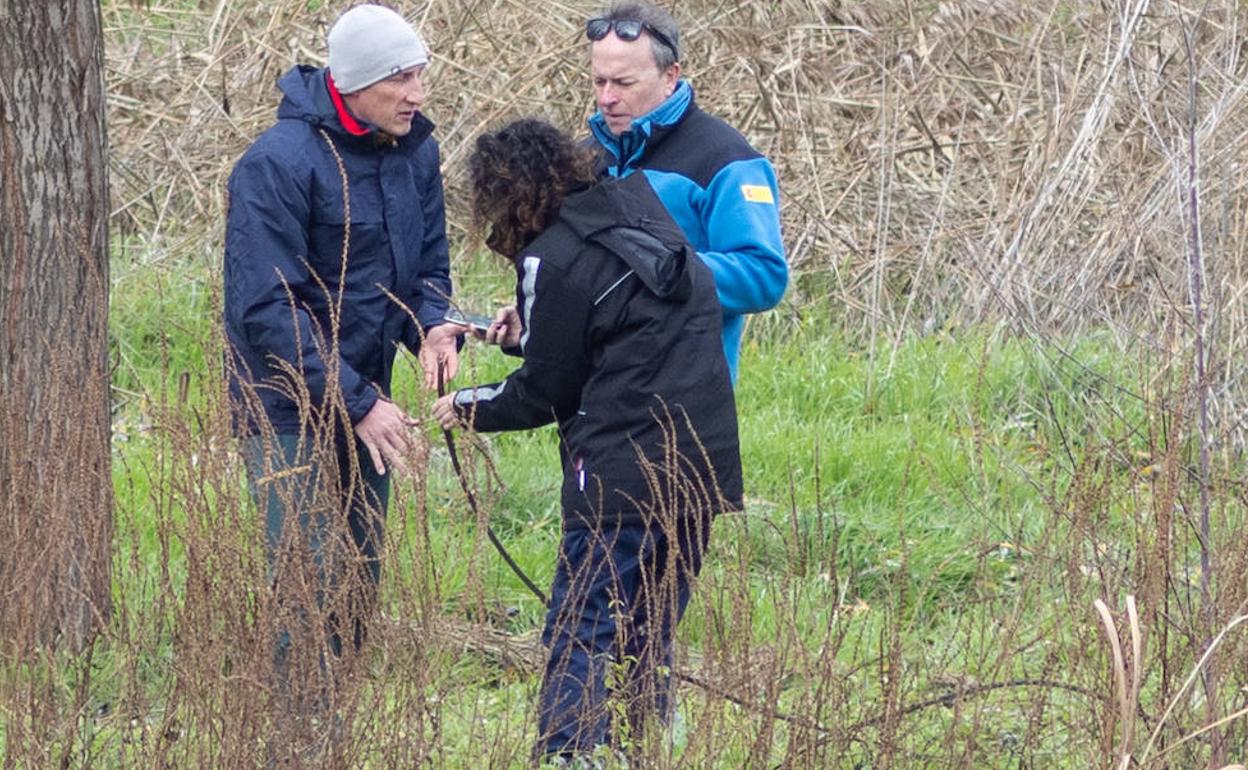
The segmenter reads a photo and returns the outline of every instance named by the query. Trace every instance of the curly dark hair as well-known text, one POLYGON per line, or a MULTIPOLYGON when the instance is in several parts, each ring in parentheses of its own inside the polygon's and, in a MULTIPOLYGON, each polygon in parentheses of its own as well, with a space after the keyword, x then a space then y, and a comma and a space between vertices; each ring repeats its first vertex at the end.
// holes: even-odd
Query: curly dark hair
POLYGON ((592 185, 596 181, 594 153, 545 121, 526 117, 511 123, 497 131, 479 136, 469 164, 473 196, 473 215, 478 228, 490 227, 487 245, 499 254, 514 259, 522 248, 554 222, 564 199, 569 192, 592 185))

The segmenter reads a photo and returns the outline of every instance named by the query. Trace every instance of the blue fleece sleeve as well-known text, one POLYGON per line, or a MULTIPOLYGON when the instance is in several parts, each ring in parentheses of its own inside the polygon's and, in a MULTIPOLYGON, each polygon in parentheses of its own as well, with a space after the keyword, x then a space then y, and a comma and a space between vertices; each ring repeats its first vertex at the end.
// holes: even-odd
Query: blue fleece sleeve
MULTIPOLYGON (((323 404, 328 377, 335 375, 352 422, 359 422, 378 399, 375 389, 340 357, 325 360, 335 347, 327 337, 332 330, 320 328, 299 298, 325 290, 313 279, 308 264, 309 185, 283 163, 263 153, 249 153, 238 163, 229 181, 230 202, 227 217, 225 268, 225 315, 230 326, 243 334, 239 343, 248 347, 254 359, 266 361, 269 376, 283 372, 303 380, 313 404, 323 404)), ((252 372, 259 378, 264 372, 252 372)))
POLYGON ((712 271, 725 316, 760 312, 774 307, 782 298, 788 282, 788 268, 781 236, 779 209, 779 193, 774 169, 766 158, 758 157, 729 163, 713 177, 707 188, 701 214, 706 241, 705 248, 697 244, 699 254, 712 271))

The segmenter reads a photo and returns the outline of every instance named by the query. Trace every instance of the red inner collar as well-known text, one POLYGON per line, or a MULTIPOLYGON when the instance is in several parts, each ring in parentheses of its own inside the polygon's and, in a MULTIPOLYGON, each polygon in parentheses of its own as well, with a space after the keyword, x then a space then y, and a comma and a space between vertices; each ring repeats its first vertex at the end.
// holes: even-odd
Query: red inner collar
POLYGON ((340 120, 343 126, 350 135, 361 136, 369 134, 370 130, 353 117, 347 109, 343 99, 334 82, 331 74, 326 72, 326 81, 328 90, 340 120))

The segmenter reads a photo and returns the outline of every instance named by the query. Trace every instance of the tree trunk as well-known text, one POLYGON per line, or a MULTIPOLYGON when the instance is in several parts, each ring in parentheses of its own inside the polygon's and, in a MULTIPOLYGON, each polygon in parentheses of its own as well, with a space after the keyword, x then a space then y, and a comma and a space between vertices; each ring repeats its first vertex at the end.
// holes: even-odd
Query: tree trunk
POLYGON ((0 459, 0 644, 12 646, 4 652, 21 654, 41 645, 83 649, 110 613, 111 500, 109 390, 107 342, 108 287, 106 145, 101 22, 98 0, 0 0, 0 459))

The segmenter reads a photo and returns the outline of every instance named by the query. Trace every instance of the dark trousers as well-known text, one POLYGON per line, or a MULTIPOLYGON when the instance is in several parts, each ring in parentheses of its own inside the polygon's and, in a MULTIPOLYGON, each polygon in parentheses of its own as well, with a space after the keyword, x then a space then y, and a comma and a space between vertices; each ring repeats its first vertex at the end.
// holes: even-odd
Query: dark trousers
POLYGON ((256 435, 242 440, 251 493, 265 516, 266 548, 270 580, 276 592, 279 618, 275 656, 280 675, 285 670, 296 637, 304 637, 319 658, 323 644, 334 658, 342 655, 344 637, 349 637, 355 650, 364 642, 367 618, 375 606, 390 478, 376 474, 366 452, 354 438, 315 451, 297 435, 278 435, 273 442, 256 435), (322 633, 297 634, 298 627, 324 624, 322 633), (353 473, 351 452, 356 454, 358 473, 353 473), (310 624, 309 618, 320 618, 322 624, 310 624))
POLYGON ((700 570, 710 531, 709 517, 677 517, 675 521, 564 532, 542 640, 550 652, 540 693, 537 756, 589 752, 614 736, 615 743, 638 738, 647 720, 670 720, 672 648, 675 631, 691 596, 691 582, 700 570))

